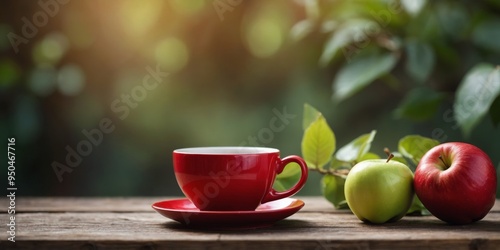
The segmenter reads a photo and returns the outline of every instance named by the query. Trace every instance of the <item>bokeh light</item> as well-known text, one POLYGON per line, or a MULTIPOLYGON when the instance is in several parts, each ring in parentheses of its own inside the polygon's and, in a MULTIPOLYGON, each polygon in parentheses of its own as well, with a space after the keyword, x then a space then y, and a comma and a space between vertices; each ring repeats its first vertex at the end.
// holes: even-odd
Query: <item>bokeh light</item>
POLYGON ((21 72, 18 66, 11 60, 7 58, 2 58, 4 59, 0 59, 0 87, 5 87, 15 84, 18 79, 21 73, 21 72))
POLYGON ((160 0, 140 1, 130 0, 126 0, 121 2, 121 6, 119 10, 124 31, 132 37, 139 39, 157 22, 159 17, 162 12, 163 5, 165 1, 160 0))
POLYGON ((33 53, 33 59, 38 66, 52 66, 57 64, 61 59, 68 48, 68 39, 63 33, 59 32, 52 32, 43 38, 40 42, 36 44, 33 53))
POLYGON ((247 29, 246 33, 246 37, 250 51, 254 56, 263 58, 271 56, 276 53, 282 44, 283 40, 280 27, 276 23, 269 19, 263 18, 255 20, 251 23, 247 29))
POLYGON ((39 96, 45 97, 51 94, 55 90, 57 73, 55 69, 51 67, 39 67, 34 69, 33 69, 29 76, 28 81, 28 86, 30 90, 39 96))
POLYGON ((265 58, 274 55, 283 45, 286 35, 285 35, 291 27, 289 23, 287 12, 282 11, 282 6, 275 3, 267 3, 257 7, 248 13, 242 25, 243 38, 249 50, 254 57, 265 58))
POLYGON ((65 95, 72 96, 79 94, 82 90, 84 86, 85 82, 85 74, 79 66, 72 64, 69 65, 66 65, 61 68, 58 73, 57 79, 58 87, 60 92, 65 95))
POLYGON ((156 60, 166 71, 171 72, 176 72, 182 69, 188 63, 189 59, 189 51, 187 47, 180 39, 171 37, 160 41, 157 45, 155 51, 154 56, 156 60))
MULTIPOLYGON (((13 131, 16 136, 16 140, 23 142, 28 142, 32 140, 39 134, 41 126, 41 112, 39 103, 35 97, 27 95, 23 95, 16 99, 14 107, 13 126, 13 131)), ((26 157, 30 157, 27 154, 26 157)))
MULTIPOLYGON (((177 147, 239 145, 269 126, 277 111, 295 116, 268 142, 258 141, 259 146, 279 148, 284 155, 300 153, 303 104, 307 102, 322 111, 338 135, 338 147, 375 128, 378 132, 373 149, 394 148, 401 136, 442 127, 449 139, 462 140, 459 127, 453 122, 443 121, 441 111, 453 108, 453 94, 468 68, 480 62, 498 64, 500 56, 495 51, 496 33, 491 30, 498 18, 482 4, 469 3, 472 8, 466 13, 471 21, 466 25, 457 25, 466 5, 448 0, 437 4, 429 0, 419 16, 414 17, 403 11, 386 16, 389 1, 357 1, 261 0, 249 1, 227 0, 110 0, 104 1, 66 1, 43 27, 36 26, 26 37, 23 16, 32 21, 34 14, 43 10, 37 1, 8 1, 2 9, 6 15, 0 15, 0 94, 2 102, 0 132, 4 137, 16 136, 27 143, 18 149, 20 156, 35 157, 36 161, 19 166, 24 172, 19 179, 27 195, 90 195, 174 195, 173 190, 178 190, 175 179, 165 171, 171 166, 171 150, 177 147), (342 46, 355 46, 355 54, 392 53, 399 55, 397 67, 385 74, 351 98, 335 106, 332 100, 332 81, 341 69, 350 65, 348 57, 339 49, 329 65, 324 68, 318 67, 318 61, 332 36, 356 18, 381 22, 382 32, 375 34, 365 43, 357 41, 342 46), (93 152, 60 185, 50 167, 52 161, 65 161, 66 145, 75 146, 84 137, 81 130, 97 128, 102 118, 110 118, 116 127, 93 152), (432 120, 416 124, 394 118, 391 112, 412 88, 425 86, 443 92, 447 97, 432 120), (432 48, 436 62, 425 83, 413 82, 406 72, 411 58, 406 47, 409 40, 416 40, 432 48), (19 49, 13 48, 7 36, 10 32, 28 39, 19 43, 19 49), (159 82, 153 89, 142 88, 145 78, 152 84, 159 82), (32 172, 40 176, 41 184, 30 179, 32 172), (124 97, 133 95, 132 105, 125 103, 124 97), (117 100, 121 111, 112 109, 117 100), (113 178, 119 170, 118 179, 113 178)), ((500 135, 492 122, 488 123, 487 114, 470 141, 491 151, 499 147, 500 140, 491 140, 491 135, 500 135)), ((319 194, 318 179, 312 174, 311 187, 306 187, 303 192, 319 194)), ((492 118, 499 118, 491 111, 492 118)), ((359 74, 367 74, 358 68, 359 74)))

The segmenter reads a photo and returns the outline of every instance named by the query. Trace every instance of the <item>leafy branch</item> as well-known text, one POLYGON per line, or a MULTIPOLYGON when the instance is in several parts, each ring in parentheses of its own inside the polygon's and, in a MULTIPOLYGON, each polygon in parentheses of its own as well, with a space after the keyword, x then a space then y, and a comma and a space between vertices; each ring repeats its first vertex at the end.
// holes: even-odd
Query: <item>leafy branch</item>
MULTIPOLYGON (((307 163, 310 170, 323 175, 322 182, 322 188, 323 196, 329 201, 338 209, 344 209, 348 208, 344 194, 344 186, 345 180, 351 168, 359 162, 370 159, 378 159, 382 157, 370 151, 372 142, 374 141, 377 132, 374 130, 369 133, 361 135, 342 147, 336 150, 336 139, 333 131, 321 113, 309 104, 305 104, 304 109, 303 124, 304 132, 301 144, 303 158, 307 163)), ((435 140, 417 135, 410 135, 402 138, 399 142, 398 147, 398 151, 391 151, 385 147, 384 152, 389 155, 393 155, 392 160, 399 161, 407 165, 413 171, 424 154, 433 147, 440 143, 435 140)), ((287 167, 284 174, 278 176, 277 183, 278 188, 286 189, 288 185, 293 185, 294 182, 290 183, 286 183, 292 176, 296 177, 300 174, 296 169, 298 168, 287 167), (296 171, 292 175, 290 171, 296 171)), ((414 204, 408 213, 422 213, 426 210, 417 198, 415 198, 414 204)))

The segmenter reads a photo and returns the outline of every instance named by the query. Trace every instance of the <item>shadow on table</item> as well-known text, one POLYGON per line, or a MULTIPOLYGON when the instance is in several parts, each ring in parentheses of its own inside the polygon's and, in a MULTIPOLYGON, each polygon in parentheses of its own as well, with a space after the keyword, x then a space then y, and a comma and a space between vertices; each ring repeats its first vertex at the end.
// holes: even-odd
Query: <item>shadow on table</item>
POLYGON ((456 225, 448 224, 435 218, 431 216, 424 216, 417 220, 406 217, 397 222, 392 223, 380 224, 369 224, 361 223, 366 227, 378 227, 386 229, 399 230, 405 230, 409 231, 416 230, 430 230, 428 231, 437 230, 441 231, 444 230, 451 232, 454 231, 461 231, 465 230, 489 232, 500 232, 500 221, 494 221, 484 220, 476 222, 471 224, 461 225, 456 225), (427 217, 427 218, 422 220, 421 219, 427 217))
POLYGON ((300 230, 305 228, 309 228, 313 227, 312 223, 302 220, 291 219, 287 219, 275 223, 271 225, 262 226, 254 227, 235 227, 223 226, 219 227, 216 225, 212 227, 207 228, 206 226, 189 226, 181 224, 177 222, 168 222, 163 224, 164 228, 187 232, 219 233, 223 232, 226 233, 238 233, 245 232, 246 234, 254 232, 257 233, 261 233, 265 231, 271 232, 274 231, 300 230))

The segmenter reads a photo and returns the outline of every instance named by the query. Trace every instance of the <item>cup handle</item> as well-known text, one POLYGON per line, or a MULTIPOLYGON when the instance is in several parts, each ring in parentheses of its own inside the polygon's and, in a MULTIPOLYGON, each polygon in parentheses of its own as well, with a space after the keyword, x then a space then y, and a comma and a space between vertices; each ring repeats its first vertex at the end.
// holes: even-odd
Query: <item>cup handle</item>
POLYGON ((288 197, 293 195, 299 191, 305 184, 308 177, 308 170, 306 162, 300 157, 295 155, 291 155, 284 158, 280 160, 278 158, 278 164, 276 167, 276 173, 278 174, 282 172, 286 166, 288 164, 292 162, 296 163, 300 166, 301 170, 301 176, 299 180, 291 189, 281 192, 276 191, 275 189, 271 187, 269 192, 263 199, 261 203, 263 203, 288 197))

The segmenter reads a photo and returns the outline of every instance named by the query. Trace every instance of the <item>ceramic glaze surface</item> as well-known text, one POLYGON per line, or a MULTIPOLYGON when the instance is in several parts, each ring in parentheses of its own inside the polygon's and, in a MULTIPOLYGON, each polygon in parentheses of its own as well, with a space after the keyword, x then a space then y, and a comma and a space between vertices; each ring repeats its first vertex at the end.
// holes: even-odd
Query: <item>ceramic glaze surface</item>
POLYGON ((235 211, 254 210, 262 203, 288 197, 299 191, 305 183, 307 176, 307 167, 304 161, 298 156, 290 156, 280 159, 279 150, 270 148, 238 147, 210 147, 206 148, 191 148, 175 150, 173 154, 175 175, 178 183, 184 194, 201 210, 222 211, 235 211), (301 178, 295 186, 284 192, 276 192, 272 187, 277 174, 281 172, 289 162, 296 162, 301 166, 302 174, 301 178))

